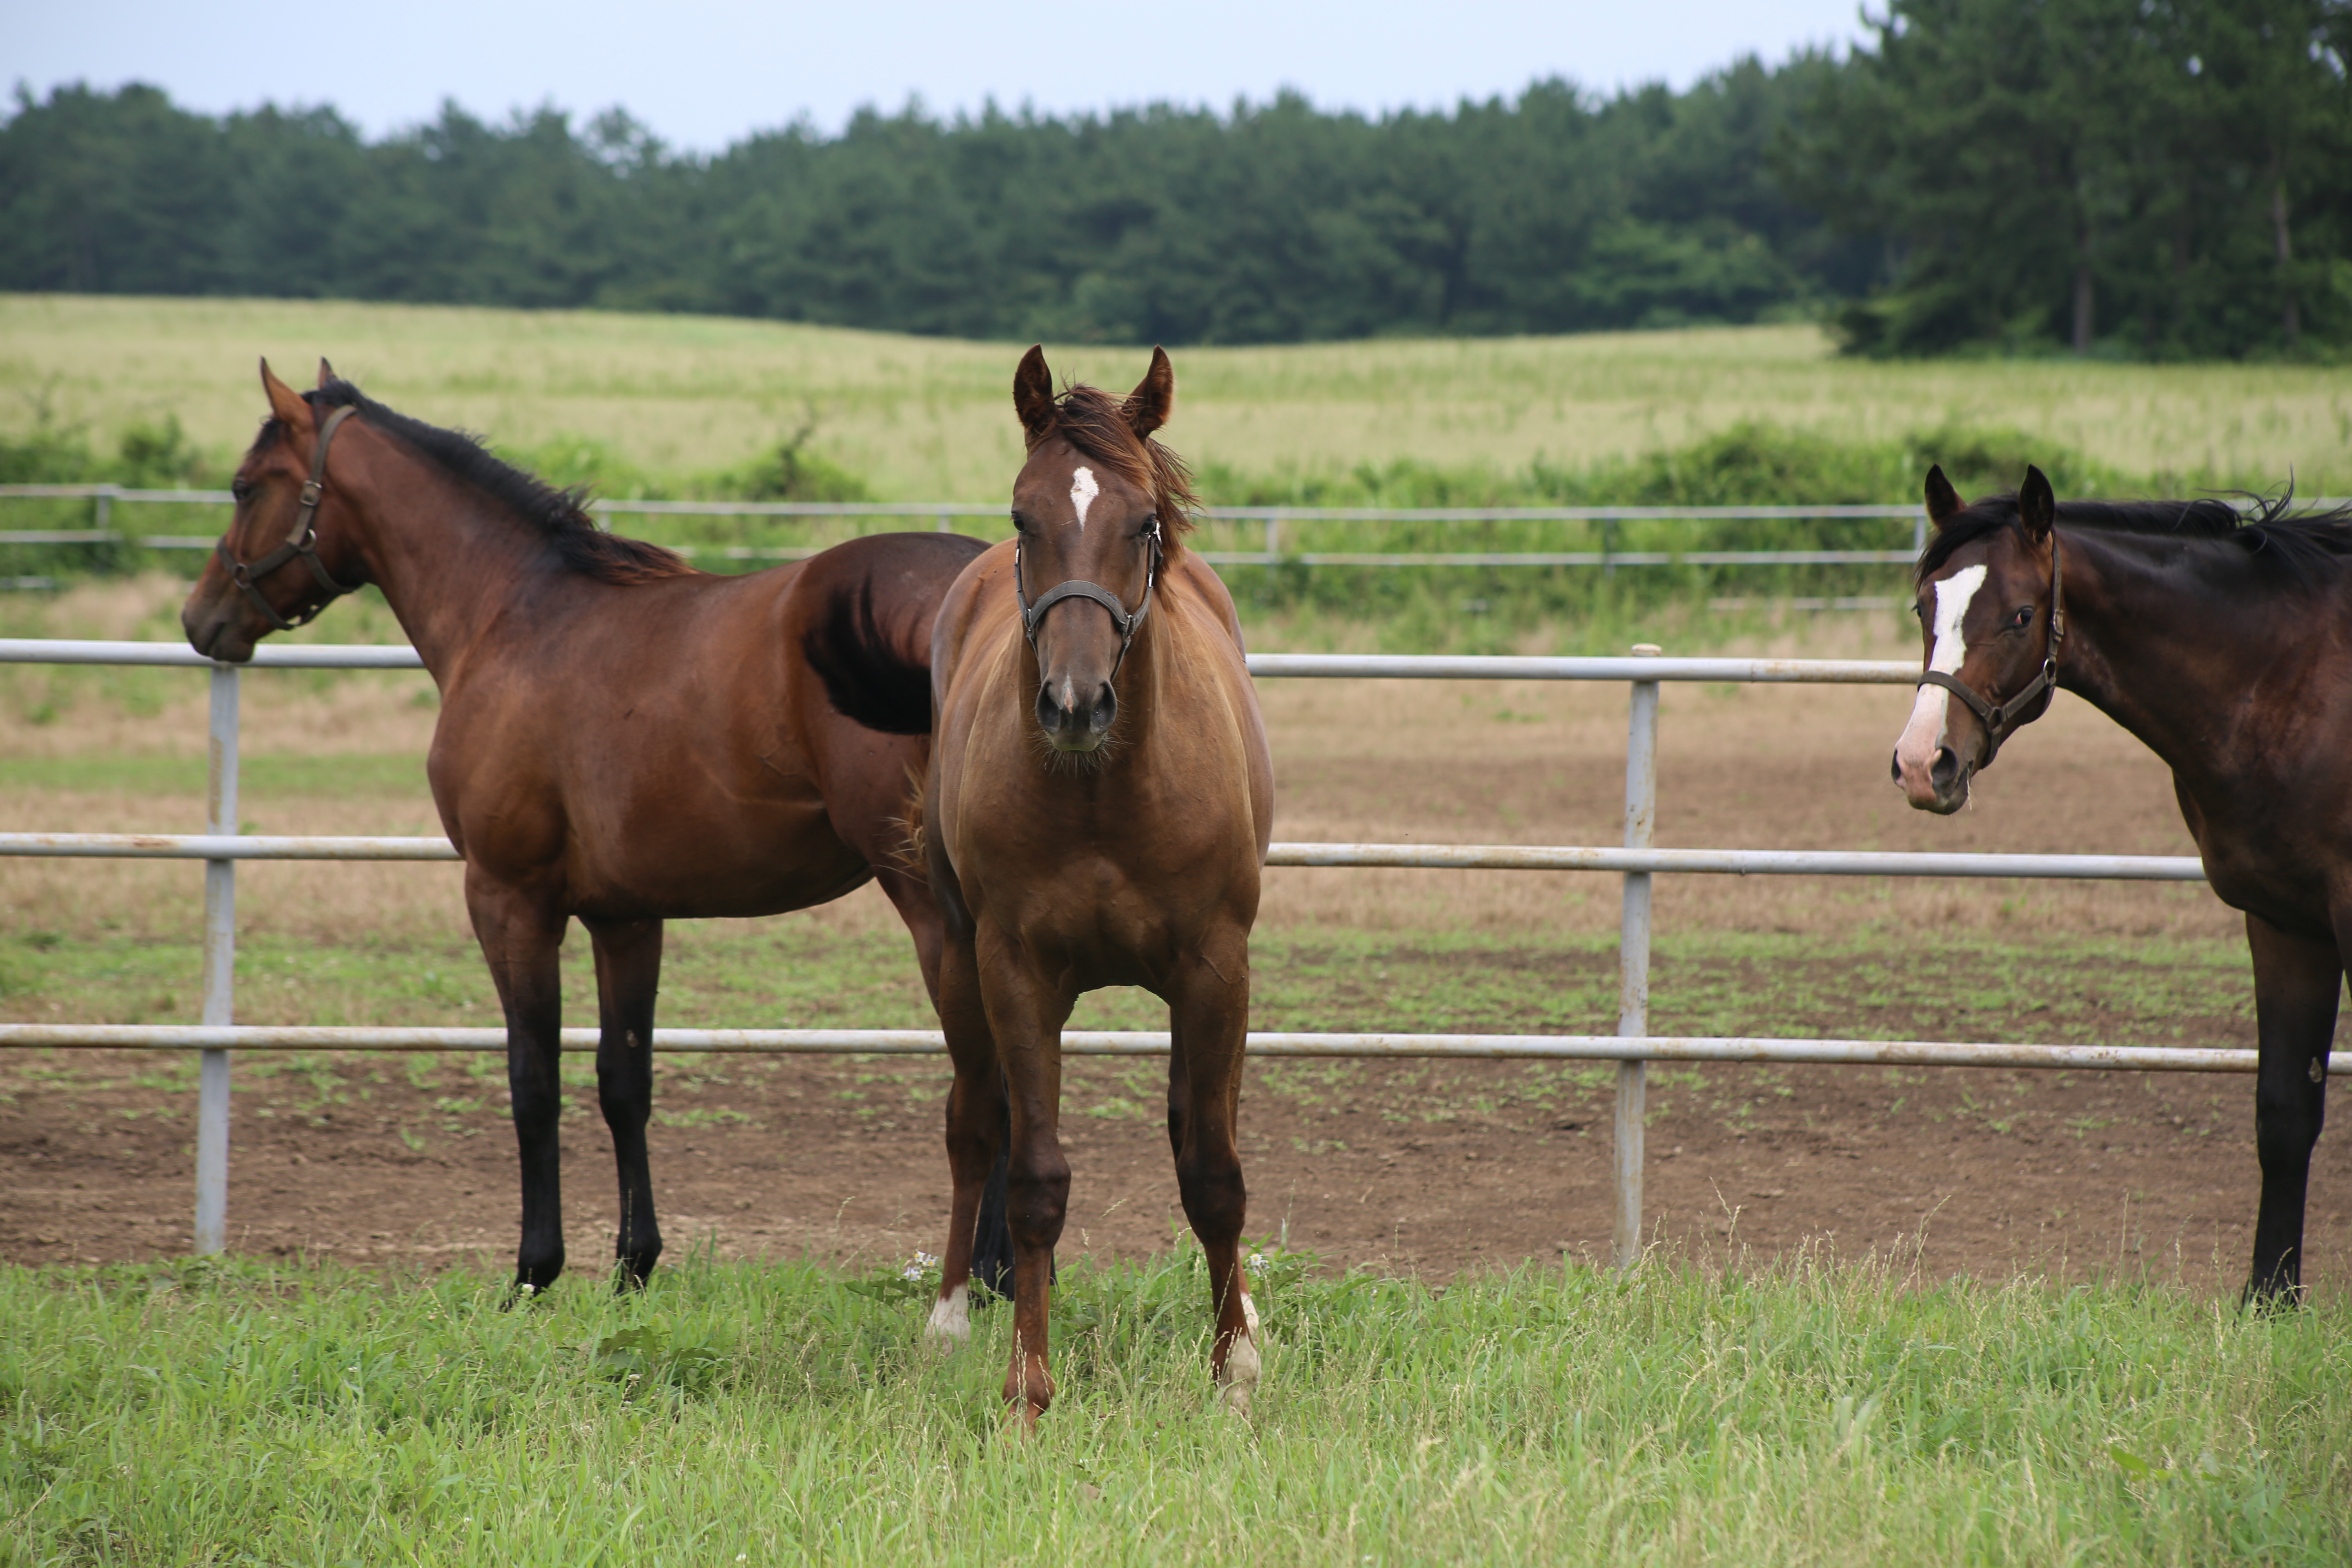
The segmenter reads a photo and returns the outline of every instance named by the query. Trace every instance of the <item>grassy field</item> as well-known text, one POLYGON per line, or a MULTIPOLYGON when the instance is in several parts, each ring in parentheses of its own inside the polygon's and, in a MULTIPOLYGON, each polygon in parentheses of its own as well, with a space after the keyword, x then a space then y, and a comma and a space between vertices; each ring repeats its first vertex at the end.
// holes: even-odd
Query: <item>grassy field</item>
MULTIPOLYGON (((252 365, 260 354, 304 385, 322 353, 386 403, 438 424, 465 426, 552 467, 579 466, 583 445, 662 489, 748 462, 814 417, 814 446, 889 499, 983 500, 1002 492, 1021 450, 1008 397, 1015 346, 711 318, 274 301, 20 296, 0 296, 0 432, 22 429, 39 409, 110 446, 132 426, 175 417, 207 452, 239 451, 263 411, 252 365)), ((1176 355, 1181 395, 1170 438, 1195 464, 1250 476, 1309 476, 1407 459, 1444 468, 1516 471, 1538 461, 1571 468, 1676 446, 1757 419, 1845 441, 1890 439, 1940 427, 2014 429, 2122 472, 2190 483, 2276 486, 2292 468, 2305 493, 2352 493, 2352 378, 2340 369, 2264 366, 2148 366, 2049 361, 1886 363, 1839 360, 1815 328, 1780 326, 1538 339, 1390 341, 1289 347, 1186 350, 1176 355)), ((1057 371, 1122 389, 1142 373, 1137 349, 1047 345, 1057 371)))
POLYGON ((2340 1300, 2272 1320, 2119 1280, 2067 1291, 1920 1282, 1895 1265, 1793 1263, 1748 1279, 1652 1268, 1630 1278, 1533 1267, 1433 1289, 1408 1281, 1326 1276, 1277 1253, 1258 1269, 1271 1352, 1253 1424, 1218 1414, 1208 1395, 1198 1257, 1180 1250, 1141 1267, 1067 1268, 1057 1298, 1059 1401, 1034 1442, 1011 1439, 998 1416, 1007 1315, 982 1313, 973 1345, 943 1363, 918 1351, 920 1279, 689 1261, 635 1300, 574 1285, 526 1311, 499 1311, 498 1281, 464 1272, 405 1281, 293 1264, 0 1270, 0 1562, 875 1562, 1657 1563, 2341 1563, 2352 1546, 2352 1321, 2340 1300))

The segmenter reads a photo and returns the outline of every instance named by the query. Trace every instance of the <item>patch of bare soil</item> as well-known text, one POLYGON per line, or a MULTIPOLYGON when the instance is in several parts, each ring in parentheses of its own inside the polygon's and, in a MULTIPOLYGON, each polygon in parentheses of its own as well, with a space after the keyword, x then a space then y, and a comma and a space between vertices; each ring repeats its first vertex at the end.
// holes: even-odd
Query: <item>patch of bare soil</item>
MULTIPOLYGON (((1653 1069, 1646 1215, 1665 1254, 1720 1263, 1759 1261, 1810 1244, 1846 1257, 1914 1251, 1927 1276, 2126 1272, 2227 1290, 2243 1277, 2258 1184, 2247 1080, 2176 1076, 1720 1067, 1653 1069)), ((1257 1064, 1242 1110, 1252 1233, 1348 1265, 1436 1277, 1533 1258, 1607 1258, 1611 1214, 1609 1091, 1599 1072, 1577 1079, 1516 1063, 1257 1064)), ((686 1065, 666 1058, 652 1150, 663 1226, 672 1250, 708 1245, 724 1256, 816 1255, 866 1268, 940 1248, 946 1214, 938 1063, 790 1060, 686 1065)), ((518 1213, 513 1145, 493 1092, 469 1100, 347 1057, 341 1079, 246 1076, 236 1102, 231 1236, 236 1249, 404 1268, 510 1259, 518 1213)), ((135 1084, 136 1066, 115 1059, 123 1075, 104 1087, 17 1080, 0 1117, 0 1255, 19 1263, 142 1258, 184 1252, 190 1227, 191 1096, 135 1084)), ((1181 1218, 1158 1110, 1157 1064, 1076 1063, 1066 1091, 1066 1142, 1076 1173, 1065 1254, 1134 1255, 1166 1247, 1181 1218)), ((571 1257, 575 1269, 604 1267, 614 1215, 612 1162, 591 1091, 582 1090, 563 1132, 571 1257)), ((2352 1144, 2323 1139, 2312 1180, 2308 1279, 2352 1281, 2352 1144)))

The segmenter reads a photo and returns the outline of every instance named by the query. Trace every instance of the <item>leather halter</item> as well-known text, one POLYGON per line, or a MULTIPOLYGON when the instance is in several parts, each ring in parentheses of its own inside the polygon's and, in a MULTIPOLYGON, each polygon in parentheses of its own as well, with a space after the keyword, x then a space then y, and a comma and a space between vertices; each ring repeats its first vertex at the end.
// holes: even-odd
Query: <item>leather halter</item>
POLYGON ((357 411, 348 405, 333 411, 320 428, 309 479, 303 486, 294 523, 283 543, 251 564, 237 561, 229 547, 229 535, 224 534, 216 547, 217 556, 233 582, 279 631, 291 630, 314 619, 335 598, 355 591, 360 584, 339 584, 325 569, 316 551, 315 517, 324 493, 326 467, 332 437, 342 423, 357 411), (278 613, 260 592, 256 583, 297 558, 302 559, 320 585, 328 590, 329 597, 291 621, 278 613))
POLYGON ((2036 677, 2001 703, 1992 704, 1953 675, 1932 670, 1923 673, 1916 686, 1935 685, 1958 697, 1979 717, 1987 735, 1986 752, 1978 768, 1990 767, 2005 738, 2046 711, 2056 687, 2058 653, 2065 634, 2063 602, 2062 548, 2054 521, 2051 530, 2050 610, 2045 658, 2036 677), (2024 710, 2040 700, 2030 713, 2024 710))
POLYGON ((1120 637, 1120 647, 1108 679, 1115 680, 1134 637, 1151 607, 1157 577, 1163 562, 1160 524, 1156 515, 1147 538, 1150 549, 1145 593, 1141 604, 1131 615, 1115 594, 1092 581, 1071 579, 1057 584, 1032 602, 1025 592, 1022 536, 1016 534, 1014 589, 1022 611, 1024 636, 1034 653, 1038 628, 1045 614, 1057 604, 1071 598, 1085 598, 1099 604, 1110 615, 1120 637))

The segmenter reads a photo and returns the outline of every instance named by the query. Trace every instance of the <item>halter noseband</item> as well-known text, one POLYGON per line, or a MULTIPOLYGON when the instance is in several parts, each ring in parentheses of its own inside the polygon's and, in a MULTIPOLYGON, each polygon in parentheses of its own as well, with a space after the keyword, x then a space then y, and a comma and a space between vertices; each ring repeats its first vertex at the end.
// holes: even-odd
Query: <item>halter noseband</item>
POLYGON ((329 450, 334 432, 357 411, 349 405, 333 410, 320 429, 309 479, 302 488, 296 519, 284 542, 251 564, 237 561, 230 549, 228 533, 221 536, 215 553, 233 582, 279 631, 291 630, 314 619, 334 598, 356 591, 358 584, 345 585, 336 581, 325 569, 317 553, 314 518, 322 499, 329 450), (261 594, 256 583, 299 556, 328 594, 330 597, 290 621, 278 612, 261 594))
POLYGON ((1156 515, 1147 539, 1149 546, 1146 588, 1141 604, 1130 614, 1118 595, 1092 581, 1068 579, 1041 595, 1034 603, 1027 597, 1024 577, 1022 536, 1015 535, 1014 590, 1022 612, 1024 636, 1034 653, 1038 628, 1045 614, 1057 604, 1070 598, 1084 598, 1097 603, 1108 612, 1120 636, 1120 647, 1108 679, 1115 679, 1136 634, 1151 607, 1158 573, 1163 563, 1160 523, 1156 515))
POLYGON ((2056 686, 2058 653, 2065 634, 2063 602, 2062 555, 2060 538, 2054 521, 2051 530, 2052 561, 2050 579, 2051 605, 2045 658, 2037 675, 2016 693, 1996 706, 1952 675, 1932 669, 1922 674, 1916 686, 1937 686, 1958 697, 1978 716, 1987 734, 1987 749, 1980 767, 1990 767, 2005 738, 2045 710, 2056 686), (2029 713, 2024 710, 2038 700, 2041 705, 2029 713))

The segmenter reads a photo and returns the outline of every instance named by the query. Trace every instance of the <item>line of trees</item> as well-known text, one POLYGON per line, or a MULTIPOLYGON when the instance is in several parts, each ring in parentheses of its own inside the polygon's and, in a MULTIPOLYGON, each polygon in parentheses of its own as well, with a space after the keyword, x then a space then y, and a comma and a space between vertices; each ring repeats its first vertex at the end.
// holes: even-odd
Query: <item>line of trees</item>
POLYGON ((1448 113, 1327 114, 1293 95, 1223 114, 1161 105, 1095 116, 858 114, 837 137, 794 124, 706 157, 675 154, 619 109, 578 122, 551 108, 488 124, 450 105, 432 123, 370 142, 330 107, 200 116, 151 88, 23 89, 0 132, 0 289, 289 296, 720 312, 974 337, 1196 342, 1287 342, 1400 333, 1545 332, 1828 314, 1859 352, 1919 353, 1984 345, 2179 356, 2318 350, 2352 340, 2352 0, 1894 0, 1871 45, 1843 59, 1804 53, 1774 68, 1746 59, 1678 94, 1654 86, 1601 100, 1556 79, 1448 113))
POLYGON ((1855 346, 1896 353, 2062 341, 2082 353, 2102 345, 2150 357, 2206 357, 2302 345, 2308 333, 2342 342, 2352 301, 2352 104, 2345 63, 2352 55, 2352 5, 2331 0, 1892 0, 1874 48, 1857 52, 1803 108, 1774 160, 1781 191, 1849 232, 1884 235, 1888 247, 1881 289, 1840 318, 1855 346))

